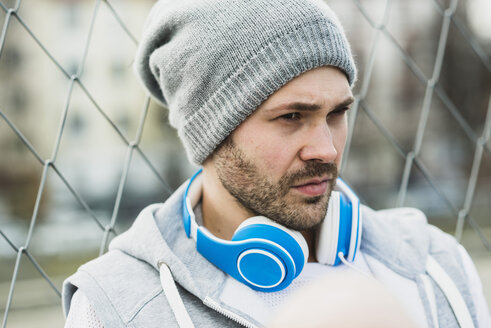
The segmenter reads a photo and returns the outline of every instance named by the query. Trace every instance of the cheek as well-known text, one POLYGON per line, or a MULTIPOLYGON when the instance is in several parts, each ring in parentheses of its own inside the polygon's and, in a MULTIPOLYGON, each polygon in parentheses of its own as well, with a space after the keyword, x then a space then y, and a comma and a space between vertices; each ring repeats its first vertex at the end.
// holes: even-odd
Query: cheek
POLYGON ((266 170, 268 170, 272 175, 277 176, 282 176, 288 169, 295 156, 295 152, 291 151, 288 147, 284 142, 280 143, 269 143, 258 146, 258 152, 266 170))
POLYGON ((242 133, 239 133, 234 136, 234 142, 242 144, 241 148, 249 159, 253 160, 257 167, 265 172, 264 173, 276 180, 286 173, 294 160, 297 152, 288 141, 285 137, 271 132, 271 129, 257 129, 254 133, 248 134, 248 137, 242 133), (255 136, 252 138, 249 136, 255 136))

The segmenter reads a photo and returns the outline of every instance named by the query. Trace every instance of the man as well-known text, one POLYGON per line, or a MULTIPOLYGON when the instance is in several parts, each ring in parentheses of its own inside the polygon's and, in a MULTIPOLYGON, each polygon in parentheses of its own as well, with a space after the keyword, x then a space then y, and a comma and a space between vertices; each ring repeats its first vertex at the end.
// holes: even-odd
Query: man
POLYGON ((155 99, 168 107, 170 122, 177 130, 191 161, 203 169, 186 182, 163 204, 155 204, 143 210, 129 231, 114 239, 107 254, 83 266, 65 282, 63 292, 67 326, 120 327, 186 326, 223 327, 237 326, 258 327, 268 325, 277 307, 295 290, 314 279, 344 272, 360 272, 380 281, 391 290, 418 326, 485 326, 489 317, 476 272, 466 252, 453 239, 427 224, 423 215, 418 210, 402 209, 378 212, 359 206, 357 196, 337 177, 347 134, 346 113, 354 99, 350 88, 356 79, 356 70, 347 40, 335 14, 321 0, 196 0, 157 2, 149 16, 134 65, 145 86, 155 99))

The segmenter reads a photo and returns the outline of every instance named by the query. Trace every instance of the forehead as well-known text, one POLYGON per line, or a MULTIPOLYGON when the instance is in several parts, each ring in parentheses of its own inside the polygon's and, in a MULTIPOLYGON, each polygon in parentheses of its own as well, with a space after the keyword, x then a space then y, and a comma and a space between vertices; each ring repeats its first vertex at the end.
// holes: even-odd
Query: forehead
POLYGON ((257 111, 263 110, 286 103, 295 102, 301 102, 314 103, 323 106, 335 106, 353 96, 346 75, 338 68, 330 66, 323 66, 307 71, 293 79, 275 92, 258 107, 257 111))

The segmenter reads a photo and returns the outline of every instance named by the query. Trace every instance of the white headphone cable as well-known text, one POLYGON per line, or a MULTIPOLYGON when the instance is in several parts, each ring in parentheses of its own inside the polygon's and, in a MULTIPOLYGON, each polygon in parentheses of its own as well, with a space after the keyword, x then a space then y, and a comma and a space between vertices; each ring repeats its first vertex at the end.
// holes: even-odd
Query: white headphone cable
POLYGON ((347 261, 344 256, 344 253, 340 251, 339 253, 338 251, 338 256, 343 263, 344 264, 353 270, 362 275, 368 278, 373 279, 374 279, 372 276, 365 272, 361 270, 352 264, 347 261))

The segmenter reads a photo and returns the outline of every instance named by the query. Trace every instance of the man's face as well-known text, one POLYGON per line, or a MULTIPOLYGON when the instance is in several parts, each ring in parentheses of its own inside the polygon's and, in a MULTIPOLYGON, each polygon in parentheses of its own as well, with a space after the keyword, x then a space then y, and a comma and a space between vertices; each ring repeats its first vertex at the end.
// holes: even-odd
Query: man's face
POLYGON ((292 80, 273 94, 247 119, 237 128, 213 155, 213 159, 219 179, 227 191, 246 209, 254 215, 263 215, 294 230, 305 230, 318 224, 324 219, 327 209, 329 197, 335 183, 347 136, 347 122, 346 111, 353 101, 352 93, 345 75, 335 67, 320 67, 306 72, 292 80))

